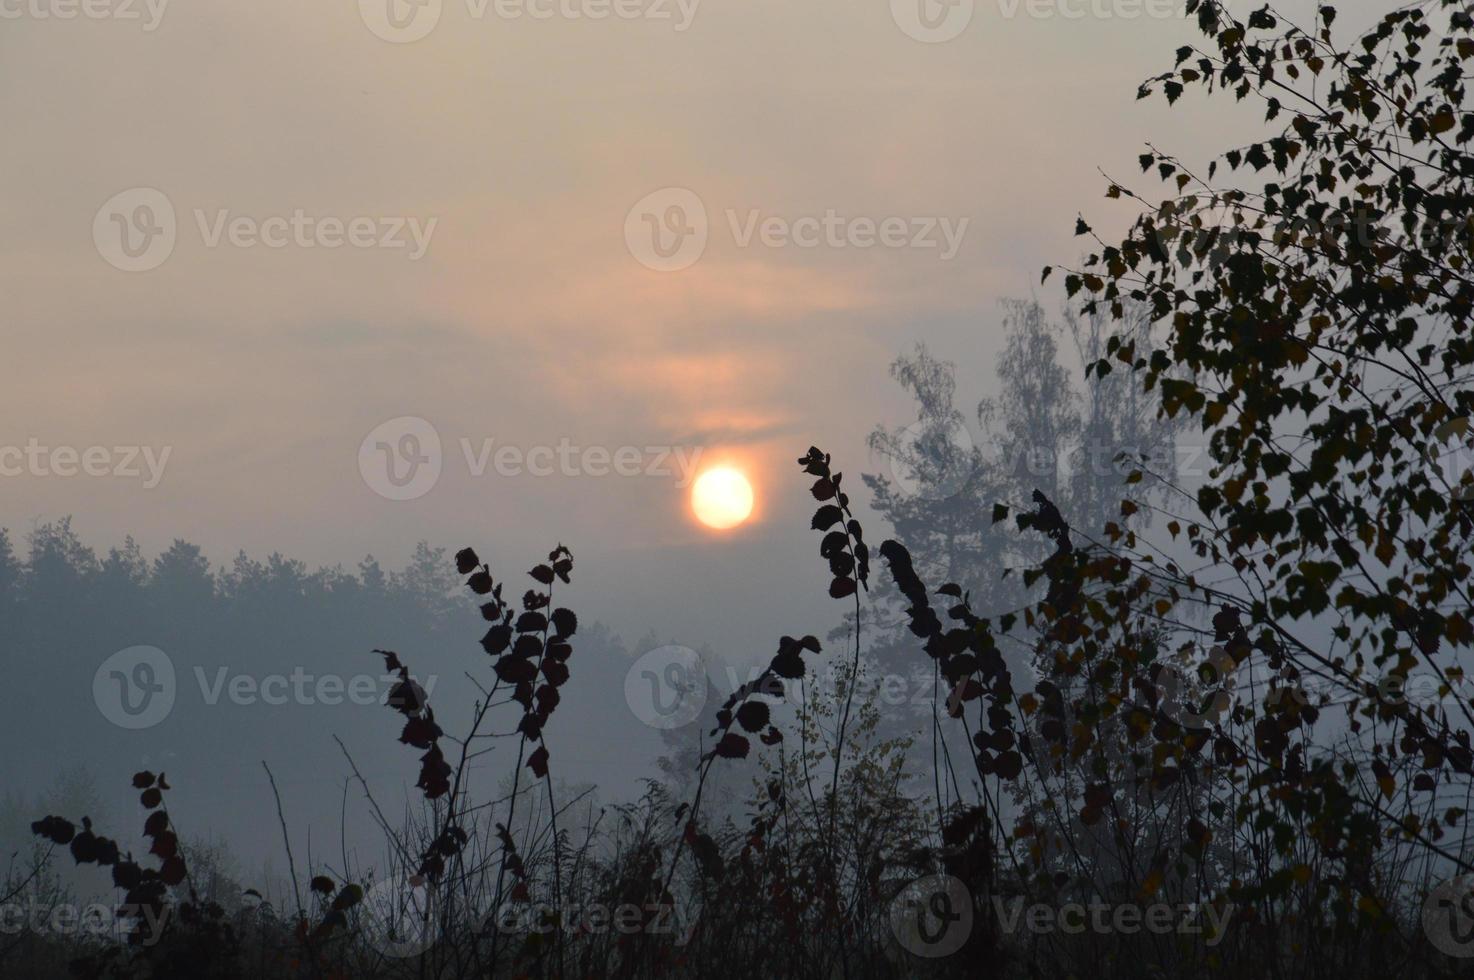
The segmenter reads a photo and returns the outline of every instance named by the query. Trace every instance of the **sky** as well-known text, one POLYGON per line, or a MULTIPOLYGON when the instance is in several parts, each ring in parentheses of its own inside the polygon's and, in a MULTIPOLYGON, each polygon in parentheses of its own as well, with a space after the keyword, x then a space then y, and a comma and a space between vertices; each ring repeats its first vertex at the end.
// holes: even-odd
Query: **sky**
POLYGON ((249 4, 108 0, 0 0, 0 323, 8 371, 0 396, 0 523, 21 538, 34 523, 70 514, 87 543, 104 548, 132 533, 150 554, 183 537, 223 564, 241 550, 351 567, 368 552, 397 567, 417 543, 476 547, 496 568, 515 575, 562 541, 579 558, 573 605, 631 640, 648 634, 756 661, 785 633, 820 632, 834 621, 797 457, 817 443, 852 477, 884 468, 864 446, 871 429, 914 422, 914 409, 886 373, 892 359, 919 341, 959 365, 963 406, 988 393, 1006 296, 1061 302, 1039 271, 1077 256, 1076 213, 1104 232, 1125 226, 1130 210, 1103 197, 1108 175, 1155 193, 1134 162, 1148 139, 1191 160, 1252 127, 1228 102, 1135 102, 1135 86, 1197 35, 1160 0, 885 2, 482 0, 254 0, 249 4), (724 534, 700 528, 686 506, 691 465, 737 464, 755 484, 755 518, 724 534), (439 462, 404 489, 385 481, 387 453, 439 462))

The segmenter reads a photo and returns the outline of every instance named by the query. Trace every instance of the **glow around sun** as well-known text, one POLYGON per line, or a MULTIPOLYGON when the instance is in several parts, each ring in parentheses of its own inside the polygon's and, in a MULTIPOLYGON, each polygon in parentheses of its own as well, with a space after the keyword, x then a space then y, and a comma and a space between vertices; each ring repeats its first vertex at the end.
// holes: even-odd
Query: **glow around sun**
POLYGON ((744 475, 734 468, 723 466, 707 470, 696 481, 692 489, 691 500, 692 509, 697 519, 709 527, 720 530, 730 529, 744 522, 752 513, 754 498, 752 486, 744 475))

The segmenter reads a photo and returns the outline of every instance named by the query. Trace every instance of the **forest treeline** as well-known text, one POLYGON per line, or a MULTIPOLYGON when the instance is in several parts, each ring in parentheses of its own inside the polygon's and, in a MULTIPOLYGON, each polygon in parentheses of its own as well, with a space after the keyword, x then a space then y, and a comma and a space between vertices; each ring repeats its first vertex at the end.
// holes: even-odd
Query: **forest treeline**
MULTIPOLYGON (((0 660, 13 697, 4 719, 7 785, 0 792, 0 843, 6 859, 29 853, 34 808, 44 803, 88 801, 93 813, 121 816, 132 803, 125 786, 108 786, 107 775, 150 767, 200 774, 200 818, 213 825, 195 836, 220 845, 239 876, 262 888, 287 876, 260 856, 276 854, 280 834, 264 820, 269 811, 238 805, 266 785, 260 762, 268 759, 301 816, 338 825, 342 756, 334 737, 375 760, 385 786, 414 781, 413 765, 385 758, 381 712, 389 684, 377 647, 423 650, 427 672, 439 671, 454 686, 465 668, 453 654, 476 607, 462 594, 449 551, 420 543, 400 568, 386 569, 370 556, 353 569, 316 568, 276 553, 259 560, 240 553, 224 567, 212 564, 195 545, 179 540, 157 555, 148 555, 131 539, 105 550, 89 547, 68 517, 38 524, 20 535, 0 530, 0 660), (142 701, 142 692, 97 678, 112 656, 139 646, 167 657, 175 675, 168 711, 133 730, 117 726, 121 695, 142 701)), ((664 747, 659 737, 620 706, 606 709, 609 734, 627 747, 592 745, 583 768, 566 775, 580 785, 600 774, 622 789, 653 767, 664 747)), ((591 622, 583 639, 602 684, 621 684, 630 656, 620 638, 591 622)), ((78 887, 96 883, 68 876, 78 887)))

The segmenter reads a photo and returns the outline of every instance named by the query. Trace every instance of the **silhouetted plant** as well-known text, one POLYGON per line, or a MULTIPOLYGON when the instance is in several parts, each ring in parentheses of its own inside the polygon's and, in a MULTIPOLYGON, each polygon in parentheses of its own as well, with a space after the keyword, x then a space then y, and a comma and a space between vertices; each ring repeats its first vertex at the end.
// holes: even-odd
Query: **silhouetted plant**
POLYGON ((135 860, 131 852, 123 852, 115 840, 94 832, 90 818, 81 817, 81 828, 63 816, 47 816, 32 824, 32 832, 57 846, 67 846, 75 863, 111 868, 111 881, 126 897, 116 913, 128 921, 124 946, 109 946, 73 961, 73 971, 83 977, 210 977, 227 968, 240 949, 236 935, 219 904, 201 900, 189 884, 185 900, 171 901, 171 890, 187 885, 188 870, 162 794, 170 788, 164 774, 141 771, 134 775, 131 785, 140 792, 140 804, 148 813, 141 832, 150 842, 149 855, 157 861, 157 867, 148 867, 135 860))

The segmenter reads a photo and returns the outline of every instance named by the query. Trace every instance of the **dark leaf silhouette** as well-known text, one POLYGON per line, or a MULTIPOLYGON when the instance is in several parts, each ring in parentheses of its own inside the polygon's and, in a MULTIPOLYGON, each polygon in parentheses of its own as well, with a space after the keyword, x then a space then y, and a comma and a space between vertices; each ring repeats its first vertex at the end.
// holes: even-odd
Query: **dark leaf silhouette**
POLYGON ((512 628, 504 623, 494 626, 486 633, 481 642, 484 650, 489 654, 495 656, 500 655, 510 646, 512 639, 512 628))
POLYGON ((528 757, 527 766, 537 778, 546 778, 548 774, 548 766, 549 756, 546 747, 540 746, 528 757))
POLYGON ((743 729, 749 732, 757 732, 768 724, 770 711, 766 703, 754 700, 749 700, 736 711, 736 719, 743 729))
POLYGON ((553 628, 558 636, 566 638, 571 637, 577 632, 577 617, 572 611, 565 608, 558 608, 551 613, 551 620, 553 628))
POLYGON ((854 594, 856 590, 856 584, 854 580, 847 577, 833 579, 830 586, 829 591, 830 596, 834 598, 842 598, 854 594))
POLYGON ((469 575, 482 564, 475 551, 468 547, 457 552, 455 559, 458 574, 469 575))
POLYGON ((816 530, 827 530, 843 520, 843 515, 839 507, 834 505, 826 505, 816 510, 812 519, 811 526, 816 530))
POLYGON ((738 734, 729 732, 720 740, 714 750, 715 754, 724 758, 745 758, 748 754, 750 746, 749 740, 738 734))

